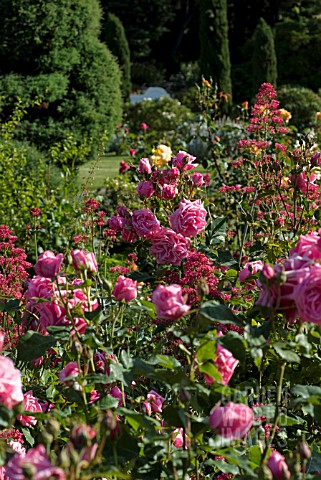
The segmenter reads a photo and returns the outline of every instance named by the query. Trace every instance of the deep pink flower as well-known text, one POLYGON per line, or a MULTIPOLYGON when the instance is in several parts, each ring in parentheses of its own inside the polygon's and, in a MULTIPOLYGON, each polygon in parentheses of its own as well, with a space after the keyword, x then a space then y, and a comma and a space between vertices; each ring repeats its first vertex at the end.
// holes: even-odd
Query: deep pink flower
MULTIPOLYGON (((124 161, 120 161, 119 174, 124 174, 126 171, 130 169, 130 165, 128 164, 124 161)), ((135 152, 136 154, 136 151, 135 152)))
POLYGON ((167 200, 171 200, 177 195, 178 191, 177 187, 174 185, 172 185, 164 184, 161 191, 161 196, 162 198, 167 200))
POLYGON ((138 236, 144 238, 151 238, 160 231, 161 227, 159 222, 156 217, 150 209, 141 209, 133 211, 132 220, 132 224, 138 236))
POLYGON ((151 239, 152 245, 150 248, 150 253, 156 257, 157 263, 162 264, 171 264, 177 266, 181 264, 182 260, 186 258, 188 253, 188 249, 190 246, 190 240, 182 235, 177 233, 169 229, 163 228, 151 239))
POLYGON ((153 183, 149 181, 141 181, 136 188, 136 190, 139 196, 143 197, 148 199, 148 198, 152 197, 155 191, 154 188, 153 183))
POLYGON ((53 285, 52 281, 48 278, 37 275, 28 281, 28 289, 26 295, 27 299, 30 301, 35 298, 44 298, 48 299, 52 297, 53 293, 53 285))
POLYGON ((153 412, 160 413, 162 412, 162 406, 165 399, 159 394, 156 391, 152 390, 147 394, 147 401, 150 403, 151 409, 153 412))
POLYGON ((70 323, 66 316, 66 312, 65 308, 61 306, 56 302, 46 302, 37 304, 36 308, 38 312, 40 312, 39 320, 42 333, 45 333, 48 326, 60 326, 69 325, 70 323))
POLYGON ((312 173, 311 172, 309 176, 307 176, 306 172, 302 172, 299 174, 294 174, 289 177, 290 180, 293 185, 293 186, 297 186, 303 193, 313 193, 317 191, 319 187, 314 183, 317 179, 317 175, 312 173))
POLYGON ((267 463, 267 467, 272 471, 273 477, 277 480, 283 480, 290 479, 291 475, 287 465, 285 461, 285 457, 281 455, 278 451, 274 450, 268 459, 267 463))
POLYGON ((121 233, 122 239, 131 243, 133 243, 138 237, 133 228, 132 223, 132 219, 130 218, 125 218, 124 221, 124 226, 121 233))
POLYGON ((247 262, 242 270, 238 274, 240 282, 244 282, 246 279, 252 275, 257 273, 257 272, 262 270, 264 265, 263 265, 262 261, 258 260, 260 261, 247 262))
POLYGON ((202 174, 199 172, 195 172, 192 176, 192 180, 195 186, 198 187, 202 187, 205 182, 204 183, 204 179, 203 174, 202 174))
POLYGON ((236 404, 230 401, 226 406, 214 408, 209 417, 210 426, 221 436, 231 439, 241 439, 245 437, 251 428, 254 420, 253 412, 251 408, 242 403, 236 404))
POLYGON ((35 270, 37 275, 48 278, 52 278, 56 276, 59 272, 61 268, 62 264, 64 260, 64 256, 61 253, 56 256, 52 251, 46 251, 40 255, 37 262, 35 266, 35 270))
POLYGON ((124 300, 127 303, 136 298, 137 296, 137 281, 133 281, 133 280, 127 277, 120 275, 116 283, 112 292, 112 294, 116 299, 120 301, 124 300))
POLYGON ((119 215, 115 216, 113 216, 108 219, 108 224, 110 228, 116 231, 120 231, 123 229, 125 221, 124 222, 124 218, 119 215))
POLYGON ((74 361, 72 362, 67 363, 63 370, 62 370, 58 373, 59 381, 62 383, 66 383, 68 386, 69 382, 69 381, 66 382, 66 378, 71 377, 76 378, 79 374, 79 370, 77 362, 74 361))
MULTIPOLYGON (((235 369, 239 362, 237 359, 235 359, 230 351, 224 348, 219 344, 217 347, 214 363, 215 366, 222 377, 222 384, 227 385, 233 375, 235 369)), ((204 376, 207 384, 212 384, 215 380, 215 379, 206 374, 204 376)))
POLYGON ((45 447, 42 445, 38 445, 37 447, 29 449, 25 454, 16 454, 10 459, 6 468, 6 475, 12 480, 26 480, 25 471, 33 469, 33 480, 47 480, 53 476, 56 480, 65 480, 66 476, 64 472, 61 468, 53 466, 47 457, 45 447))
MULTIPOLYGON (((123 405, 123 397, 122 392, 119 387, 115 386, 110 390, 109 394, 113 397, 117 399, 118 399, 118 407, 122 407, 123 405)), ((124 395, 125 397, 125 394, 124 395)))
POLYGON ((5 356, 0 356, 0 404, 5 406, 10 409, 17 404, 23 401, 24 397, 22 391, 21 374, 19 370, 14 367, 14 363, 9 357, 5 356))
POLYGON ((192 201, 185 199, 183 199, 179 206, 180 207, 169 216, 169 223, 171 228, 176 232, 186 237, 190 237, 198 235, 201 231, 205 229, 206 223, 206 211, 201 200, 192 201))
POLYGON ((149 128, 147 124, 143 122, 141 125, 141 129, 143 130, 147 130, 149 128))
POLYGON ((176 448, 180 448, 184 446, 184 438, 185 440, 185 449, 187 449, 190 442, 187 436, 184 432, 183 428, 176 428, 172 433, 172 438, 173 444, 175 447, 176 448))
POLYGON ((321 326, 321 314, 320 316, 321 308, 321 265, 317 264, 312 266, 307 274, 300 283, 297 284, 294 289, 294 298, 299 316, 303 322, 312 322, 321 326))
POLYGON ((141 174, 148 173, 146 174, 150 174, 152 172, 152 168, 150 162, 148 158, 141 158, 140 161, 139 166, 139 170, 141 174))
POLYGON ((76 270, 89 270, 89 271, 97 273, 98 271, 98 267, 96 258, 94 253, 92 252, 87 252, 83 250, 76 249, 71 252, 72 262, 72 264, 76 270))
POLYGON ((137 149, 131 148, 129 151, 129 152, 131 156, 135 156, 136 152, 137 154, 137 149))
POLYGON ((193 163, 195 159, 197 158, 184 151, 179 151, 173 159, 172 162, 173 166, 178 168, 180 170, 189 170, 197 167, 198 165, 199 164, 193 163))
POLYGON ((168 286, 162 285, 158 285, 154 291, 152 295, 152 302, 155 304, 156 308, 157 317, 169 321, 173 321, 185 315, 189 311, 191 307, 186 304, 183 298, 182 293, 182 287, 179 285, 173 284, 168 286))
MULTIPOLYGON (((24 407, 25 411, 32 412, 37 412, 42 413, 42 408, 37 398, 33 396, 33 392, 32 391, 28 391, 28 392, 24 394, 24 407)), ((36 425, 37 424, 37 420, 34 416, 30 415, 18 415, 17 420, 24 426, 28 427, 32 427, 36 425)))

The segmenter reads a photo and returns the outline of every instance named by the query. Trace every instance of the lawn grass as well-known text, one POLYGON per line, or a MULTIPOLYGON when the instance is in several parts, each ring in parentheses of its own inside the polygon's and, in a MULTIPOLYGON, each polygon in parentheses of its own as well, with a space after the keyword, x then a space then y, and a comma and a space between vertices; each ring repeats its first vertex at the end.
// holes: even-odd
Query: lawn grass
POLYGON ((122 156, 117 156, 111 153, 108 153, 97 160, 93 160, 79 167, 78 181, 80 185, 85 185, 89 189, 98 189, 104 187, 107 178, 114 178, 119 172, 119 164, 121 160, 128 161, 130 160, 130 157, 122 156))

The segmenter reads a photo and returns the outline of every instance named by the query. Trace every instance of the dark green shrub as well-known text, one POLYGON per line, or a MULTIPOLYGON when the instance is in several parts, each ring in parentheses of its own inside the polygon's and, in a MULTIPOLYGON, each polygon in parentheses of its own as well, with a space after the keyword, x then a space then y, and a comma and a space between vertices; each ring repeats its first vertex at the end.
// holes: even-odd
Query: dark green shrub
POLYGON ((131 74, 130 51, 124 28, 119 18, 115 15, 109 12, 102 26, 101 39, 108 47, 113 55, 117 58, 122 74, 122 94, 125 101, 128 101, 131 90, 131 74))
POLYGON ((321 111, 321 97, 308 88, 297 86, 286 85, 278 88, 278 99, 282 105, 279 105, 290 112, 292 116, 290 123, 295 125, 299 128, 303 128, 315 123, 316 119, 316 113, 321 111))
POLYGON ((262 83, 266 82, 270 83, 276 88, 277 76, 277 60, 275 50, 273 34, 271 27, 266 22, 263 18, 260 18, 251 40, 252 48, 252 57, 251 61, 252 67, 252 94, 255 94, 262 83))

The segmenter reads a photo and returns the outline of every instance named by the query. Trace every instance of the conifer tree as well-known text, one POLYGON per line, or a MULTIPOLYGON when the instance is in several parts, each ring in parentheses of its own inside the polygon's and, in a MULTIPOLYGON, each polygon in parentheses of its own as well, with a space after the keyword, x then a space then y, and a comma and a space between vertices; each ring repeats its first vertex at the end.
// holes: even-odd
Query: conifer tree
POLYGON ((253 95, 256 93, 260 85, 265 82, 270 82, 275 88, 277 81, 277 59, 275 49, 273 33, 271 28, 262 17, 260 18, 251 40, 252 54, 251 62, 252 66, 252 85, 253 89, 252 91, 253 95))

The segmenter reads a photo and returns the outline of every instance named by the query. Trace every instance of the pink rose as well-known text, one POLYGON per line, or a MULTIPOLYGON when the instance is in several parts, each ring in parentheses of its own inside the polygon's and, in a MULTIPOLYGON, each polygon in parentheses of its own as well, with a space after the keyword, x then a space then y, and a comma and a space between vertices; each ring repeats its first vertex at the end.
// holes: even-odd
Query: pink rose
POLYGON ((77 362, 73 361, 73 362, 66 363, 68 364, 64 367, 64 369, 59 372, 58 375, 60 382, 63 383, 69 384, 69 381, 65 379, 71 377, 76 378, 79 374, 79 370, 77 362))
POLYGON ((258 260, 260 261, 247 262, 242 270, 238 274, 240 282, 244 282, 246 279, 252 275, 257 273, 257 272, 262 270, 264 265, 263 265, 262 261, 258 260))
POLYGON ((179 285, 173 284, 168 286, 160 285, 157 286, 152 295, 152 302, 155 304, 156 308, 157 317, 171 322, 185 315, 189 311, 191 307, 185 304, 182 294, 182 287, 179 285))
POLYGON ((36 275, 32 279, 28 281, 28 289, 26 295, 29 301, 35 298, 46 298, 48 299, 52 297, 53 293, 53 286, 52 281, 48 278, 36 275))
POLYGON ((274 450, 268 459, 267 463, 267 467, 272 471, 273 477, 277 480, 281 480, 290 479, 291 475, 287 465, 285 461, 285 457, 281 455, 278 451, 274 450))
MULTIPOLYGON (((24 407, 25 411, 32 412, 42 412, 43 411, 41 406, 39 403, 37 398, 33 396, 33 392, 32 391, 28 391, 28 392, 24 394, 24 407)), ((34 416, 30 415, 18 415, 17 420, 24 426, 28 427, 32 427, 36 425, 37 424, 37 420, 34 416)))
POLYGON ((37 262, 35 266, 35 270, 37 275, 48 278, 52 278, 56 276, 60 270, 65 257, 61 253, 56 256, 52 251, 46 251, 40 255, 37 262))
POLYGON ((295 286, 293 294, 299 316, 303 322, 310 322, 321 325, 321 314, 320 316, 321 308, 321 265, 317 264, 310 268, 309 273, 304 277, 302 281, 295 286))
POLYGON ((176 232, 186 237, 190 237, 198 235, 201 231, 205 229, 206 223, 206 211, 201 200, 191 201, 184 198, 180 204, 179 203, 179 208, 175 211, 169 216, 169 223, 171 228, 176 232))
POLYGON ((5 339, 5 335, 1 330, 0 333, 0 352, 2 351, 4 344, 5 339))
POLYGON ((133 211, 132 220, 132 224, 138 236, 144 238, 151 238, 160 231, 161 227, 159 222, 156 217, 150 209, 141 209, 133 211))
POLYGON ((122 239, 131 243, 133 243, 138 237, 133 228, 131 218, 125 218, 124 221, 124 226, 121 233, 122 237, 122 239))
POLYGON ((124 300, 127 303, 136 298, 137 296, 137 281, 133 281, 133 280, 124 276, 119 276, 119 277, 112 292, 112 294, 116 299, 120 301, 124 300))
POLYGON ((226 406, 222 407, 214 408, 209 417, 210 426, 221 436, 234 440, 244 438, 251 428, 254 420, 253 412, 251 408, 242 403, 236 404, 230 401, 226 406))
POLYGON ((149 128, 147 124, 143 122, 141 125, 141 129, 143 130, 147 130, 149 128))
POLYGON ((21 375, 20 371, 14 367, 14 363, 9 357, 5 356, 0 356, 0 404, 5 406, 10 409, 17 404, 23 401, 24 397, 22 392, 22 388, 21 375))
MULTIPOLYGON (((228 350, 224 348, 219 344, 217 347, 214 363, 218 371, 222 377, 222 384, 226 386, 229 382, 239 361, 233 357, 232 353, 228 350)), ((216 380, 205 373, 204 376, 207 384, 212 384, 216 380)))
POLYGON ((149 199, 153 195, 155 191, 154 188, 153 183, 149 181, 141 181, 136 188, 136 190, 139 196, 149 199))
POLYGON ((124 225, 124 218, 119 215, 115 216, 113 216, 109 218, 108 223, 109 227, 114 230, 116 231, 120 231, 123 229, 124 225))
POLYGON ((190 246, 190 240, 186 238, 182 235, 175 232, 169 229, 163 228, 151 239, 152 245, 150 248, 150 253, 155 256, 158 264, 171 264, 177 266, 181 264, 182 260, 186 258, 188 253, 188 249, 190 246))
POLYGON ((123 398, 122 391, 118 388, 120 387, 115 386, 110 390, 109 394, 113 397, 117 399, 118 399, 118 407, 122 407, 123 405, 123 398))
POLYGON ((41 330, 44 334, 48 326, 60 326, 69 325, 69 321, 66 317, 66 312, 65 308, 61 306, 54 302, 52 303, 47 302, 45 303, 41 303, 37 305, 37 309, 40 313, 39 321, 40 323, 41 330))
MULTIPOLYGON (((124 161, 120 161, 119 168, 119 174, 123 174, 128 170, 130 169, 130 165, 128 164, 124 161)), ((136 152, 136 150, 134 154, 133 152, 133 156, 136 152)))
POLYGON ((146 173, 149 174, 152 172, 152 168, 150 162, 148 158, 142 158, 140 159, 139 168, 139 172, 142 174, 146 173))
POLYGON ((162 411, 162 406, 165 399, 159 394, 156 391, 152 390, 147 394, 147 401, 150 405, 152 411, 154 412, 161 413, 162 411))
POLYGON ((204 183, 204 178, 202 174, 198 172, 195 172, 192 176, 192 181, 196 187, 202 187, 204 183))
POLYGON ((175 447, 176 448, 180 448, 184 446, 184 439, 185 441, 185 449, 187 449, 190 442, 187 436, 184 432, 183 428, 178 429, 177 427, 172 433, 172 438, 173 444, 175 447))
POLYGON ((199 165, 193 163, 195 159, 197 158, 193 156, 184 151, 179 151, 172 161, 173 166, 176 167, 181 170, 189 170, 197 167, 199 165))
POLYGON ((310 259, 316 260, 321 258, 321 239, 320 235, 321 229, 317 232, 313 231, 305 235, 301 235, 295 247, 290 250, 290 257, 297 256, 306 257, 310 259))
POLYGON ((161 196, 162 198, 167 200, 171 200, 177 195, 178 191, 178 190, 175 185, 172 185, 164 184, 161 191, 161 196))
POLYGON ((64 472, 61 468, 53 466, 47 457, 45 448, 43 445, 39 445, 35 448, 29 449, 26 453, 16 454, 10 459, 6 468, 6 475, 12 480, 24 480, 26 477, 25 472, 31 470, 33 473, 32 480, 46 480, 53 477, 57 480, 65 480, 66 476, 64 472))
POLYGON ((98 271, 98 267, 96 258, 94 254, 95 253, 90 252, 86 253, 86 251, 77 249, 71 252, 72 262, 72 264, 76 270, 89 270, 89 271, 97 273, 98 271))
POLYGON ((313 193, 317 191, 319 187, 314 183, 317 179, 317 175, 312 173, 311 172, 309 176, 307 176, 306 172, 302 172, 299 174, 295 174, 290 176, 289 178, 293 186, 297 186, 304 194, 309 193, 309 194, 313 193))

